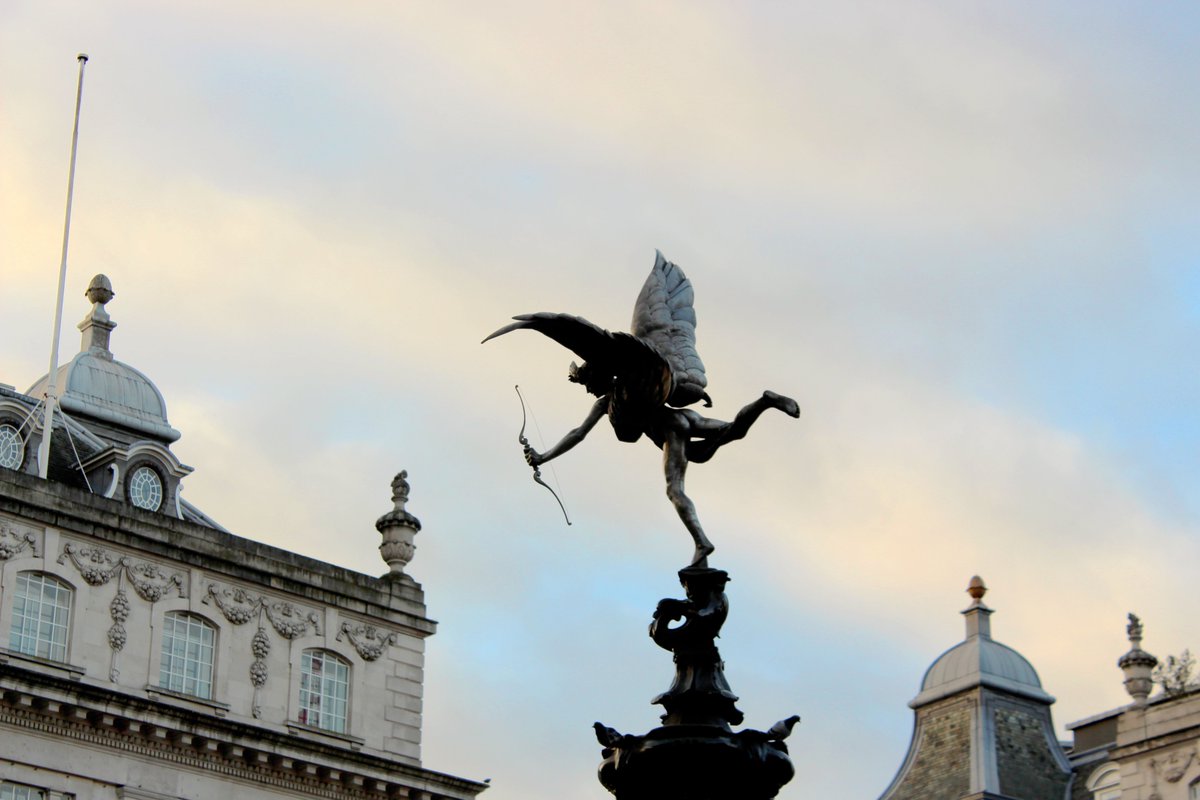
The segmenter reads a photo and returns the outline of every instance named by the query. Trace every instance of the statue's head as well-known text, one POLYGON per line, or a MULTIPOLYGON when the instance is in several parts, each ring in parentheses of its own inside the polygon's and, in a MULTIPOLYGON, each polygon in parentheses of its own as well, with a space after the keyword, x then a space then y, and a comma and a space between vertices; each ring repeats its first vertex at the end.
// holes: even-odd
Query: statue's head
POLYGON ((612 388, 612 381, 611 376, 606 380, 602 374, 587 363, 580 365, 572 361, 569 367, 568 377, 571 382, 582 384, 590 394, 601 397, 610 392, 612 388))

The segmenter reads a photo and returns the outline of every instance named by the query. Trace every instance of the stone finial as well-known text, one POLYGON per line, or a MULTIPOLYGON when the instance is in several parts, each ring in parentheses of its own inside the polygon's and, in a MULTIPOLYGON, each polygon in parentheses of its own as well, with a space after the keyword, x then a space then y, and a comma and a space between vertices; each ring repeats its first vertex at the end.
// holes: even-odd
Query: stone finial
POLYGON ((94 305, 89 315, 77 326, 82 333, 81 351, 94 353, 111 358, 110 346, 110 335, 116 324, 112 322, 104 306, 115 296, 110 280, 104 274, 96 274, 88 285, 85 295, 94 305))
POLYGON ((990 615, 994 612, 981 601, 988 590, 981 576, 975 575, 970 580, 966 591, 972 599, 972 603, 963 613, 966 623, 966 639, 981 636, 985 638, 990 638, 990 615))
POLYGON ((383 539, 379 549, 382 557, 389 567, 389 576, 399 576, 413 557, 416 548, 413 539, 421 527, 420 521, 405 509, 411 487, 407 481, 407 471, 403 470, 392 480, 392 497, 394 508, 379 518, 375 524, 383 539))
POLYGON ((1132 612, 1128 614, 1127 636, 1136 649, 1140 649, 1140 643, 1143 637, 1143 625, 1139 617, 1132 612))
POLYGON ((1124 686, 1137 706, 1145 705, 1153 687, 1152 673, 1158 662, 1157 658, 1142 649, 1143 627, 1141 619, 1131 612, 1128 616, 1127 634, 1132 648, 1118 660, 1118 665, 1125 674, 1124 686))
POLYGON ((90 282, 85 292, 87 299, 94 304, 105 305, 115 296, 110 280, 105 274, 97 274, 90 282))

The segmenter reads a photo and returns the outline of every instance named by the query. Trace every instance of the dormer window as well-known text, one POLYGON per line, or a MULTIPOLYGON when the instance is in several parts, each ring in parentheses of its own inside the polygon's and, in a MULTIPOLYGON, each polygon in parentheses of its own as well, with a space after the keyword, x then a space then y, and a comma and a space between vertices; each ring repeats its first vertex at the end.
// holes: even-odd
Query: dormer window
POLYGON ((131 473, 127 483, 129 501, 135 506, 150 511, 156 511, 160 508, 163 498, 163 483, 158 473, 151 467, 144 465, 138 467, 131 473))

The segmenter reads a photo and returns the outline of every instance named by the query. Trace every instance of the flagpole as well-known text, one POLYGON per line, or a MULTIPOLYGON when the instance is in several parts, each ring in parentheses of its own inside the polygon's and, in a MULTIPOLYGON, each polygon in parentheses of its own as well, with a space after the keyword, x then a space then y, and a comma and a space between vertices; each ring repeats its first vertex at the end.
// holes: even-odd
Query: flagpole
POLYGON ((66 206, 55 318, 42 428, 42 438, 38 453, 39 476, 45 480, 48 473, 49 455, 54 413, 57 406, 57 376, 59 347, 64 300, 69 234, 73 194, 84 69, 89 57, 81 52, 77 57, 79 69, 73 133, 72 138, 66 206))

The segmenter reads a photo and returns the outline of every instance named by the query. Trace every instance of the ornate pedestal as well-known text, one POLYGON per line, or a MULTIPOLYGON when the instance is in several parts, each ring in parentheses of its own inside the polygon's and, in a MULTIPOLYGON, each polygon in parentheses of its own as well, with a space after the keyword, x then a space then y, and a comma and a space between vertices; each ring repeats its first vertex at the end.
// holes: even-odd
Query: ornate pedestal
POLYGON ((663 725, 643 735, 625 735, 596 722, 596 735, 603 747, 599 781, 620 800, 770 800, 795 774, 784 741, 799 717, 789 717, 765 731, 731 729, 744 719, 723 672, 723 663, 714 642, 729 611, 724 589, 729 577, 724 571, 692 566, 678 573, 688 598, 661 600, 648 631, 656 644, 674 653, 675 677, 669 689, 651 701, 664 707, 663 725))

